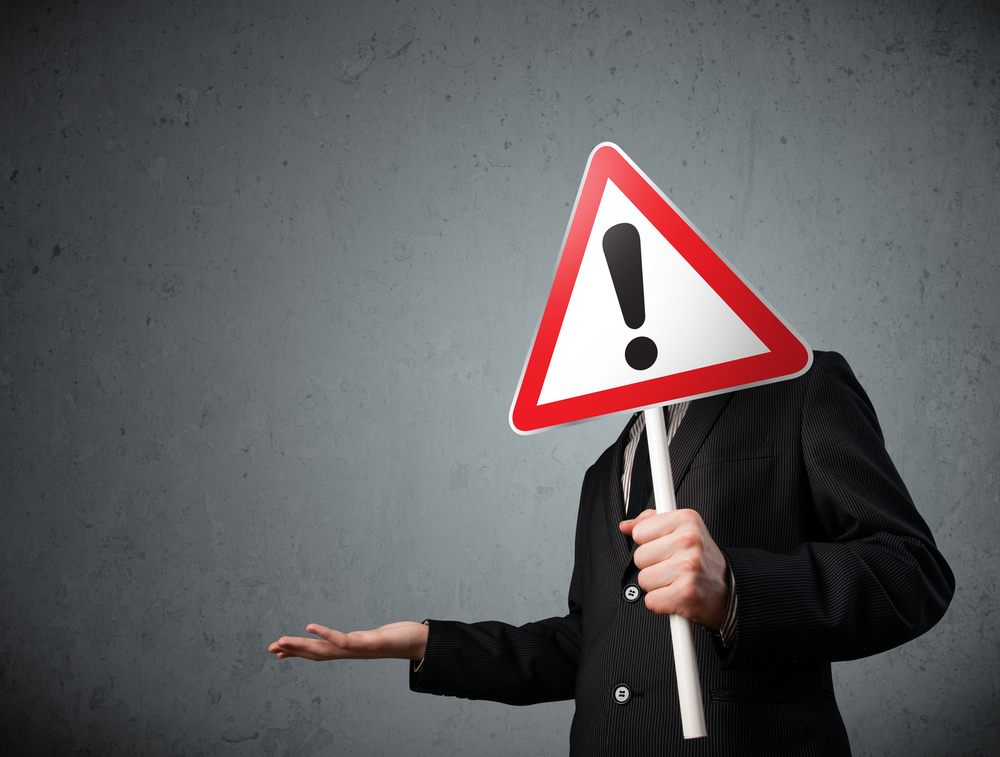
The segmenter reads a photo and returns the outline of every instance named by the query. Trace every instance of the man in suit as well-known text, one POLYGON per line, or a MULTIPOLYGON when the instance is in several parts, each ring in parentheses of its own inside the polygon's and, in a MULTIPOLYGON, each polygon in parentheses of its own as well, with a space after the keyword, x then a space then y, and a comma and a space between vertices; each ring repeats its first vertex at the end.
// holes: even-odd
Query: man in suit
POLYGON ((586 474, 581 495, 568 615, 516 627, 494 621, 471 624, 443 621, 393 624, 374 631, 344 634, 316 625, 307 628, 323 640, 284 637, 270 646, 272 654, 310 658, 400 657, 412 660, 410 686, 417 691, 521 704, 575 698, 577 707, 571 734, 571 755, 719 754, 843 755, 851 752, 834 696, 830 663, 879 653, 916 637, 940 620, 954 591, 954 579, 888 456, 872 405, 842 356, 816 352, 813 367, 800 378, 680 404, 669 419, 671 460, 678 511, 654 514, 648 465, 636 417, 586 474), (683 740, 667 619, 672 612, 697 623, 695 638, 709 737, 683 740))

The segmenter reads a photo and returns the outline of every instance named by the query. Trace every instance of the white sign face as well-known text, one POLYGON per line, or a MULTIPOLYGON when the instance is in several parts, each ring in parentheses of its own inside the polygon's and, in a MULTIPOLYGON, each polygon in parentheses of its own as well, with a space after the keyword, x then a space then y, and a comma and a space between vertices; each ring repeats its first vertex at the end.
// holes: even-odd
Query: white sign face
POLYGON ((767 353, 769 349, 611 180, 608 178, 538 401, 540 405, 658 378, 767 353), (642 326, 633 330, 625 322, 603 247, 603 238, 608 229, 624 222, 635 227, 640 237, 645 320, 642 326), (656 346, 656 359, 651 366, 639 372, 627 363, 623 354, 630 341, 639 336, 650 338, 656 346))

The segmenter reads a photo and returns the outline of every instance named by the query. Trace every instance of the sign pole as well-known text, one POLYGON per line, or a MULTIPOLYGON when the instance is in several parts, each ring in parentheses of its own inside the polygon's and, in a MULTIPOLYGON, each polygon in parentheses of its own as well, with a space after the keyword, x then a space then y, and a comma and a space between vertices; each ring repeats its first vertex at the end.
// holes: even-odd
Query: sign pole
MULTIPOLYGON (((670 625, 684 739, 705 737, 707 733, 704 715, 701 690, 691 622, 687 618, 677 615, 670 615, 670 625)), ((677 510, 667 442, 667 433, 663 410, 661 406, 644 411, 651 465, 656 511, 660 513, 677 510)))

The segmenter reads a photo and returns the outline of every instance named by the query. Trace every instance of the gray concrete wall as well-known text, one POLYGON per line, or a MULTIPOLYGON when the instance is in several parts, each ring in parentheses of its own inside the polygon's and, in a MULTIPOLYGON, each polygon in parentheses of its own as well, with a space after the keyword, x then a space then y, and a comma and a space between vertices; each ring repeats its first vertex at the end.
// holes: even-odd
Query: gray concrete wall
POLYGON ((543 755, 565 753, 572 704, 519 708, 409 694, 402 661, 319 665, 269 658, 266 643, 315 621, 346 629, 427 617, 524 621, 563 613, 578 488, 585 468, 618 432, 620 418, 519 438, 506 417, 588 152, 602 139, 618 142, 815 348, 843 351, 874 399, 892 453, 959 580, 947 617, 925 637, 886 654, 835 666, 837 690, 856 755, 999 755, 997 481, 1000 362, 996 208, 1000 178, 1000 32, 995 3, 874 2, 350 2, 83 2, 4 3, 0 79, 0 730, 22 753, 262 755, 543 755))

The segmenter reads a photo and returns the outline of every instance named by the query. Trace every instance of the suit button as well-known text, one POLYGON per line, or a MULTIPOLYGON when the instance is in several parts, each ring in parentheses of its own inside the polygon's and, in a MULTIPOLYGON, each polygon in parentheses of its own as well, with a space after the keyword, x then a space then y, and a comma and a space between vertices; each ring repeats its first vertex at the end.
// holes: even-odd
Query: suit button
POLYGON ((634 602, 638 599, 640 595, 640 588, 632 583, 625 588, 623 593, 625 599, 629 602, 634 602))
POLYGON ((618 704, 624 704, 628 702, 630 698, 630 690, 625 684, 620 684, 615 687, 613 694, 614 701, 618 704))

